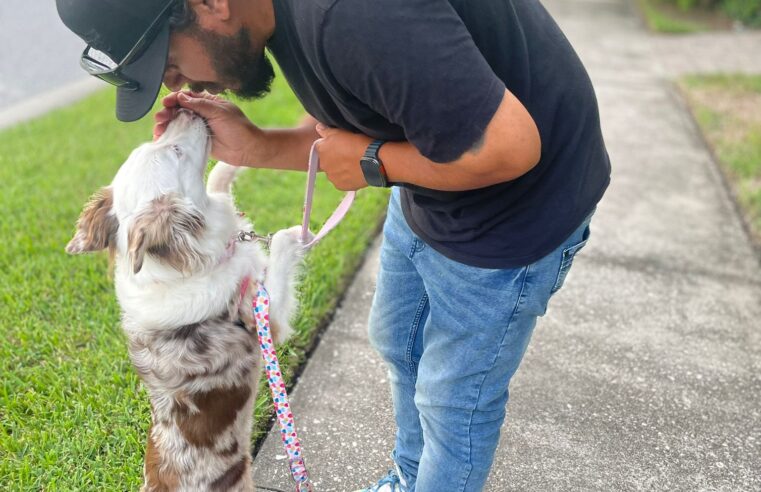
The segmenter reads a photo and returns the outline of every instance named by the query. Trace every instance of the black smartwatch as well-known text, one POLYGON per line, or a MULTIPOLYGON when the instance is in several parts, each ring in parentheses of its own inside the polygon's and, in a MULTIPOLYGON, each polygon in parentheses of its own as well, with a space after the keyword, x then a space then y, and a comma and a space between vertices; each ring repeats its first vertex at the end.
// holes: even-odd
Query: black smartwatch
POLYGON ((381 140, 375 140, 369 145, 360 161, 360 165, 365 179, 368 185, 378 187, 388 187, 392 185, 389 182, 382 162, 379 157, 379 149, 385 142, 381 140))

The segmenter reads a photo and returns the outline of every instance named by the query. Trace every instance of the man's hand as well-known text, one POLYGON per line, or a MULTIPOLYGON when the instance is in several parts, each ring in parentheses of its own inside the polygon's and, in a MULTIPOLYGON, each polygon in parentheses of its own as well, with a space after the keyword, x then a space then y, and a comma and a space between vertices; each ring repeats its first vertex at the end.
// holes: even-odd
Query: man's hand
POLYGON ((320 158, 320 169, 325 172, 330 182, 339 190, 350 191, 366 187, 367 183, 360 167, 360 160, 372 139, 364 135, 352 133, 347 131, 328 127, 319 123, 316 127, 317 132, 322 138, 317 144, 317 152, 320 158))
POLYGON ((251 122, 236 105, 220 97, 206 93, 195 93, 187 91, 171 93, 162 100, 164 109, 155 114, 154 140, 159 138, 165 131, 169 123, 180 108, 186 108, 195 112, 205 119, 211 131, 212 137, 211 157, 237 166, 254 164, 256 160, 252 150, 260 147, 264 136, 263 132, 251 122))

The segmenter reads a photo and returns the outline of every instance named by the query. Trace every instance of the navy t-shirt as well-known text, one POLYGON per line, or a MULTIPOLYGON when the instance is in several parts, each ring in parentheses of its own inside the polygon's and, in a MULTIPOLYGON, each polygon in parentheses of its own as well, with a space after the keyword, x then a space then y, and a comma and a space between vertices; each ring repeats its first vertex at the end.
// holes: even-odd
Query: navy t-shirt
POLYGON ((508 268, 526 265, 544 256, 560 245, 595 207, 609 183, 610 165, 601 133, 597 101, 587 73, 565 36, 538 0, 273 0, 277 29, 267 44, 305 110, 322 123, 388 141, 409 141, 425 157, 442 165, 458 159, 481 139, 507 88, 521 101, 535 120, 543 143, 540 163, 525 175, 511 181, 465 192, 447 192, 406 185, 401 190, 403 212, 409 225, 420 238, 450 259, 482 268, 508 268))

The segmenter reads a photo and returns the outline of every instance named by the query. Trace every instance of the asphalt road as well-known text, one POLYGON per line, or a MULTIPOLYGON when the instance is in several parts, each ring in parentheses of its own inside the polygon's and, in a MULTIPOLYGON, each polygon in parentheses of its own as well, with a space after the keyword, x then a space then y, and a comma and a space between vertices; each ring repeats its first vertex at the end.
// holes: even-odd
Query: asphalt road
POLYGON ((84 47, 84 42, 65 27, 58 17, 54 0, 0 0, 0 111, 39 94, 88 77, 79 66, 79 56, 84 47))

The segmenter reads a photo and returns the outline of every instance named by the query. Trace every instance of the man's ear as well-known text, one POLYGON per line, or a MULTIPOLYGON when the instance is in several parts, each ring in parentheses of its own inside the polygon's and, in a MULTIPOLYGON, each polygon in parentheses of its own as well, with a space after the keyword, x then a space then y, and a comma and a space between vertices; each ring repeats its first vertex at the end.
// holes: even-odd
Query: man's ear
POLYGON ((182 272, 188 272, 203 263, 203 258, 198 252, 196 245, 205 225, 203 217, 200 213, 175 194, 167 194, 150 202, 141 213, 137 215, 128 232, 128 251, 132 265, 133 273, 137 274, 142 268, 146 253, 182 272))
POLYGON ((75 234, 66 247, 66 252, 70 254, 79 254, 103 250, 114 242, 119 223, 113 212, 113 191, 111 187, 104 187, 93 195, 85 206, 78 220, 75 234))

